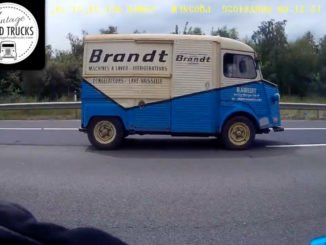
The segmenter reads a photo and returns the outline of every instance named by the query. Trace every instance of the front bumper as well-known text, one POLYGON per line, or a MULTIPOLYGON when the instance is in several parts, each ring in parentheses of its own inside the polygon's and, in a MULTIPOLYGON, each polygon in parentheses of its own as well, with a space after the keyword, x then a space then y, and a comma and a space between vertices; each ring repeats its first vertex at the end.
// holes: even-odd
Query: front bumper
POLYGON ((79 128, 78 131, 80 132, 87 133, 87 128, 79 128))
POLYGON ((284 128, 279 126, 277 127, 273 127, 273 131, 276 132, 283 132, 284 130, 284 128))

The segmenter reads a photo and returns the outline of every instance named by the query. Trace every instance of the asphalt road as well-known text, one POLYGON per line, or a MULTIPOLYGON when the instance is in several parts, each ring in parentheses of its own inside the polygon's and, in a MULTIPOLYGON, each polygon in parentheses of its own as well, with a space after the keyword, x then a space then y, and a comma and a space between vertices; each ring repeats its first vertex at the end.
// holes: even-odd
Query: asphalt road
POLYGON ((164 136, 133 137, 127 140, 122 149, 115 151, 97 151, 90 147, 86 135, 76 131, 79 125, 79 121, 0 121, 0 199, 18 203, 31 210, 40 221, 53 222, 69 227, 92 226, 108 232, 131 244, 300 244, 308 244, 312 238, 326 234, 326 121, 285 121, 286 132, 258 136, 253 148, 246 151, 232 152, 218 147, 213 139, 173 138, 164 136))

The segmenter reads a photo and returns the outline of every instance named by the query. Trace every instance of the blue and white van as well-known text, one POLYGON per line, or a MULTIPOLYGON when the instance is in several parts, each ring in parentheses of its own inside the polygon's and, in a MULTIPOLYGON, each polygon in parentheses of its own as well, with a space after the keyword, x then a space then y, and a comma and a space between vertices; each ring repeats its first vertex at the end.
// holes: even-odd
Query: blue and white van
POLYGON ((86 132, 92 145, 99 149, 113 149, 119 146, 125 137, 134 134, 164 134, 176 136, 215 136, 221 139, 227 149, 246 149, 252 145, 256 134, 267 133, 272 129, 276 131, 282 131, 279 105, 280 97, 277 85, 263 79, 254 50, 242 42, 227 38, 208 36, 131 34, 129 35, 98 35, 85 37, 84 59, 83 66, 81 131, 86 132))

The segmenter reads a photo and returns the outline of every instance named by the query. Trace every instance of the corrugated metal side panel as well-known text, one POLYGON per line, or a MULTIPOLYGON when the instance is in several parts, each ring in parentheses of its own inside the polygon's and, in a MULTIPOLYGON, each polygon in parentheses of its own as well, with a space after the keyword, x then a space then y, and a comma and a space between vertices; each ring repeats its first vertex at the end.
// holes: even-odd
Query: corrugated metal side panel
MULTIPOLYGON (((171 110, 170 112, 171 102, 168 100, 165 102, 155 104, 145 105, 142 107, 137 107, 125 110, 122 106, 121 108, 121 103, 116 103, 108 98, 93 87, 87 82, 82 82, 82 124, 85 128, 88 124, 90 119, 94 116, 116 116, 121 118, 125 126, 128 130, 132 129, 142 131, 152 131, 150 132, 160 131, 158 132, 164 131, 166 132, 170 130, 171 118, 171 110)), ((149 100, 145 102, 154 102, 149 100)))
POLYGON ((149 103, 162 100, 170 99, 170 89, 171 79, 165 78, 147 78, 139 77, 121 78, 99 77, 97 78, 88 78, 87 80, 96 88, 107 96, 116 101, 124 107, 129 108, 138 105, 140 101, 144 101, 145 103, 149 103))
POLYGON ((214 75, 214 66, 216 66, 216 55, 214 51, 216 50, 213 45, 217 45, 217 43, 209 41, 180 40, 176 40, 174 47, 173 73, 172 82, 172 97, 176 97, 179 96, 203 91, 214 88, 216 85, 216 81, 212 82, 214 75), (195 62, 187 61, 183 62, 177 60, 178 55, 186 57, 191 57, 196 58, 209 57, 211 61, 207 62, 195 62))
POLYGON ((157 131, 162 132, 170 132, 171 116, 170 109, 171 105, 170 101, 160 103, 147 105, 147 106, 133 108, 128 110, 128 114, 129 122, 128 128, 140 131, 146 131, 153 132, 157 131))
POLYGON ((267 83, 264 83, 264 87, 266 92, 267 100, 270 107, 270 121, 272 122, 272 126, 280 126, 281 124, 280 107, 279 102, 272 102, 272 97, 276 95, 275 94, 279 93, 278 88, 267 83), (276 117, 277 119, 277 121, 273 121, 275 120, 276 117))
POLYGON ((86 103, 89 101, 102 101, 106 99, 106 97, 97 90, 92 87, 87 81, 83 81, 82 84, 82 90, 81 97, 82 103, 86 103))
POLYGON ((236 106, 243 104, 248 105, 255 113, 257 117, 269 115, 269 104, 268 106, 265 90, 263 84, 256 82, 258 83, 240 84, 238 86, 234 86, 229 88, 225 88, 221 90, 221 101, 230 101, 236 106))
POLYGON ((132 86, 108 86, 100 88, 96 86, 98 89, 108 96, 114 99, 125 98, 130 99, 128 98, 133 98, 138 99, 136 98, 149 99, 169 99, 170 95, 169 82, 163 83, 165 84, 149 87, 146 86, 146 85, 134 87, 132 86))
POLYGON ((84 51, 83 72, 83 77, 102 76, 149 76, 168 77, 171 75, 172 45, 171 43, 141 43, 133 41, 111 41, 107 40, 107 41, 92 43, 86 43, 84 51))
POLYGON ((137 106, 139 106, 141 104, 146 104, 158 102, 163 101, 160 99, 145 99, 139 98, 137 99, 114 99, 115 102, 127 109, 130 108, 137 106))
POLYGON ((90 119, 94 116, 116 116, 121 118, 125 126, 128 124, 127 120, 127 116, 126 112, 122 107, 110 100, 86 82, 84 81, 82 84, 82 126, 85 127, 88 125, 90 119))
POLYGON ((216 133, 218 128, 218 105, 217 90, 211 90, 209 91, 188 96, 180 97, 172 100, 172 132, 179 133, 216 133))
POLYGON ((271 126, 271 116, 270 105, 268 101, 269 99, 266 95, 266 91, 262 82, 254 82, 256 83, 241 84, 237 86, 228 87, 221 90, 221 118, 225 119, 229 115, 235 112, 241 111, 250 113, 256 118, 260 128, 267 128, 271 126))

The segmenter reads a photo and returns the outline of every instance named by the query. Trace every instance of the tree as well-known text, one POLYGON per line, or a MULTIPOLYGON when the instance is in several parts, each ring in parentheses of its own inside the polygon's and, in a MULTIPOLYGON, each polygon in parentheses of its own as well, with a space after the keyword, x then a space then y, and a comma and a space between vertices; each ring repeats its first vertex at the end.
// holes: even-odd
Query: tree
POLYGON ((145 30, 141 31, 140 31, 137 29, 132 33, 137 34, 146 33, 146 31, 145 30))
MULTIPOLYGON (((185 35, 204 35, 204 34, 201 29, 200 27, 188 27, 189 23, 190 22, 186 22, 184 27, 183 30, 182 34, 185 35)), ((175 31, 171 33, 174 34, 180 34, 179 27, 177 24, 175 27, 175 31)))
POLYGON ((312 92, 314 87, 314 83, 316 83, 317 63, 318 59, 316 45, 313 35, 309 32, 302 37, 298 39, 294 42, 289 44, 288 53, 286 61, 287 73, 286 79, 287 87, 287 91, 289 95, 296 94, 300 96, 305 96, 308 92, 312 92))
POLYGON ((24 95, 29 96, 34 96, 39 98, 42 91, 43 91, 44 85, 44 72, 45 70, 41 71, 24 71, 22 77, 22 86, 24 93, 24 95))
POLYGON ((175 31, 171 33, 174 34, 179 34, 179 28, 177 24, 175 27, 175 31))
POLYGON ((255 45, 254 41, 250 38, 250 37, 246 36, 240 40, 244 43, 245 43, 254 49, 256 48, 255 45))
MULTIPOLYGON (((63 96, 68 96, 76 90, 78 91, 81 83, 82 62, 84 45, 84 39, 70 33, 66 36, 70 43, 70 51, 54 51, 50 45, 46 46, 46 66, 43 70, 37 71, 24 71, 22 77, 22 87, 25 95, 30 96, 34 96, 41 100, 45 99, 56 100, 63 96)), ((87 33, 83 31, 82 34, 86 35, 87 33)))
POLYGON ((110 25, 105 29, 100 29, 100 33, 103 34, 118 34, 118 30, 116 26, 112 26, 110 25))
MULTIPOLYGON (((188 31, 188 26, 189 22, 187 21, 185 24, 183 31, 183 34, 188 34, 189 30, 188 31)), ((190 29, 191 29, 191 28, 190 27, 190 29)))
POLYGON ((285 61, 287 58, 288 41, 286 36, 285 31, 286 20, 276 22, 272 19, 273 20, 262 22, 258 29, 253 33, 252 38, 255 50, 256 50, 262 62, 262 71, 264 75, 267 79, 280 85, 281 91, 285 91, 287 87, 286 80, 287 69, 285 61))
POLYGON ((22 72, 20 71, 0 71, 0 96, 8 96, 21 94, 22 91, 21 84, 22 86, 21 81, 22 72))
POLYGON ((187 35, 204 35, 204 34, 201 29, 200 27, 193 27, 195 28, 190 27, 187 32, 188 33, 184 33, 187 35))
POLYGON ((252 39, 256 47, 260 54, 262 59, 268 58, 276 51, 284 51, 287 45, 287 38, 285 34, 285 26, 287 21, 286 20, 274 22, 276 21, 272 19, 273 20, 262 22, 257 31, 253 32, 252 39))
POLYGON ((46 60, 50 60, 53 56, 54 52, 51 45, 46 45, 45 49, 46 55, 46 60))
MULTIPOLYGON (((72 55, 77 59, 80 60, 80 64, 82 63, 83 53, 84 46, 84 42, 83 38, 79 38, 79 37, 74 35, 70 33, 67 35, 67 39, 68 39, 70 43, 71 51, 72 55)), ((83 36, 87 35, 87 32, 83 31, 82 30, 82 34, 83 36)))
POLYGON ((326 92, 326 34, 324 37, 320 39, 318 44, 317 65, 317 69, 318 71, 316 75, 315 90, 320 95, 324 96, 326 92))
POLYGON ((219 28, 216 30, 213 29, 215 28, 212 28, 211 33, 212 36, 219 36, 223 37, 230 38, 238 40, 239 39, 239 35, 238 31, 234 28, 229 29, 225 26, 221 28, 219 28))

